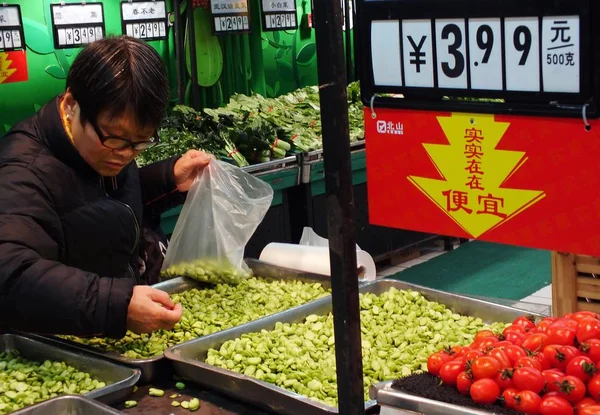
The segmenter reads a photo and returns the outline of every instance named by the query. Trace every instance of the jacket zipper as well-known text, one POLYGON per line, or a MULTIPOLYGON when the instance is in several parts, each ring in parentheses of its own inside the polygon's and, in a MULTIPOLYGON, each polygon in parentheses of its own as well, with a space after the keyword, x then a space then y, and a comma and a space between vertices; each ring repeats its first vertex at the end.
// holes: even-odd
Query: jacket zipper
MULTIPOLYGON (((103 178, 104 177, 100 176, 100 183, 103 190, 108 198, 126 207, 132 216, 134 221, 135 229, 135 238, 134 245, 130 253, 130 258, 137 248, 140 235, 140 229, 138 221, 132 208, 127 204, 116 199, 111 197, 106 191, 103 178)), ((128 270, 132 279, 135 279, 135 274, 132 267, 128 261, 128 270)), ((113 176, 113 189, 116 190, 116 180, 113 176)))

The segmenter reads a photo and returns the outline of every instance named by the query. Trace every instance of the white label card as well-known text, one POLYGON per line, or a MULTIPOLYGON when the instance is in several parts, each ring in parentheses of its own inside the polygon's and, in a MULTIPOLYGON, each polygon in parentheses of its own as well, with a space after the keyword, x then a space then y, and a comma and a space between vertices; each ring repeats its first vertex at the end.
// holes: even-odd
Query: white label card
POLYGON ((505 23, 506 89, 509 91, 540 91, 539 38, 539 23, 537 17, 527 17, 519 18, 506 18, 505 23))
POLYGON ((439 88, 456 88, 467 89, 467 64, 466 45, 467 41, 466 36, 465 23, 464 19, 444 19, 435 21, 436 29, 436 48, 438 79, 439 88))
POLYGON ((122 14, 123 20, 129 21, 134 20, 164 19, 167 17, 166 5, 165 1, 147 1, 143 2, 124 2, 121 4, 122 8, 122 14))
POLYGON ((499 18, 469 19, 469 36, 470 70, 471 88, 483 90, 502 90, 503 86, 502 42, 501 29, 501 22, 499 18))
POLYGON ((4 6, 0 2, 0 27, 7 27, 22 26, 22 23, 19 18, 19 14, 18 7, 9 5, 4 6))
POLYGON ((233 14, 248 13, 248 5, 247 0, 211 0, 211 11, 213 15, 224 14, 233 14))
POLYGON ((249 30, 249 25, 247 16, 227 16, 225 17, 215 17, 215 28, 216 32, 232 32, 245 30, 249 30))
POLYGON ((52 11, 54 19, 54 23, 56 26, 84 24, 89 23, 103 23, 103 18, 102 5, 97 3, 90 3, 88 4, 67 4, 63 5, 57 4, 52 4, 52 11))
POLYGON ((277 12, 296 12, 296 7, 295 0, 262 0, 262 11, 266 13, 277 12))
POLYGON ((427 87, 431 88, 435 87, 434 80, 433 46, 430 20, 404 20, 402 23, 402 50, 404 65, 404 82, 406 87, 427 87))
POLYGON ((396 20, 371 21, 371 42, 372 64, 375 85, 382 86, 403 86, 401 74, 401 54, 402 52, 400 42, 400 22, 396 20))
POLYGON ((4 48, 6 49, 10 49, 14 48, 13 38, 12 35, 12 31, 4 31, 2 32, 4 43, 4 48))
POLYGON ((542 60, 543 88, 544 92, 580 93, 580 22, 578 16, 543 17, 542 28, 542 60))

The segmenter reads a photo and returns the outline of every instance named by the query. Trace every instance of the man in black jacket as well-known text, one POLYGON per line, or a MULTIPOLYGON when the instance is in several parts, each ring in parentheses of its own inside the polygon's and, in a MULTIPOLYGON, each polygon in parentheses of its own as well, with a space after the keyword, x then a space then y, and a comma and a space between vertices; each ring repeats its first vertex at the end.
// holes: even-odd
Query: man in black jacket
POLYGON ((210 162, 210 155, 193 150, 180 157, 176 157, 139 169, 134 160, 134 156, 158 143, 156 132, 168 104, 169 88, 165 70, 160 58, 149 45, 128 37, 114 37, 92 43, 80 52, 69 71, 66 93, 52 100, 33 117, 13 127, 0 142, 0 327, 43 333, 122 337, 127 329, 140 333, 162 328, 171 329, 181 317, 181 306, 173 304, 166 293, 141 284, 145 267, 141 228, 144 218, 156 218, 165 211, 183 202, 197 172, 210 162))

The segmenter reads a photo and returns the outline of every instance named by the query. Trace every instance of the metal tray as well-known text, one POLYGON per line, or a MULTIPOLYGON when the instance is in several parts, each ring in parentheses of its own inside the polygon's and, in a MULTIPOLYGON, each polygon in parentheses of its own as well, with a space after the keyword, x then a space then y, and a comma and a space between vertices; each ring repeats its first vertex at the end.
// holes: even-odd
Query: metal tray
POLYGON ((50 360, 63 362, 81 371, 86 372, 102 381, 108 383, 106 387, 89 392, 83 395, 89 398, 98 400, 106 404, 113 404, 124 400, 133 392, 133 388, 140 378, 140 370, 126 367, 94 357, 88 354, 83 354, 76 351, 59 348, 44 340, 38 340, 30 337, 26 334, 20 335, 10 333, 0 335, 0 352, 17 349, 27 359, 39 361, 50 360))
POLYGON ((62 415, 120 415, 124 413, 101 403, 92 400, 78 395, 63 395, 28 407, 11 413, 11 415, 49 415, 47 414, 62 415))
MULTIPOLYGON (((291 323, 300 322, 312 314, 323 315, 332 311, 331 296, 290 310, 182 344, 171 347, 165 351, 165 356, 172 361, 176 373, 201 385, 282 414, 294 415, 315 414, 337 414, 339 409, 328 406, 264 381, 204 363, 208 350, 212 348, 218 349, 225 342, 239 337, 243 334, 265 330, 272 330, 277 322, 291 323)), ((373 293, 379 295, 393 287, 400 289, 410 289, 421 292, 428 300, 444 304, 457 313, 481 318, 484 322, 489 323, 502 321, 509 322, 524 314, 521 310, 476 299, 440 291, 396 280, 384 279, 362 285, 358 290, 362 293, 373 293)), ((364 403, 367 410, 376 407, 375 399, 364 403)))
POLYGON ((495 413, 482 410, 474 409, 432 400, 403 392, 390 387, 391 382, 383 382, 375 385, 371 386, 369 394, 372 399, 376 399, 381 408, 380 415, 489 415, 495 413))
MULTIPOLYGON (((140 383, 147 384, 162 374, 168 373, 170 366, 170 362, 166 361, 163 354, 144 359, 131 359, 114 352, 106 352, 93 347, 54 336, 46 336, 32 335, 33 337, 47 339, 60 348, 66 346, 93 354, 99 357, 140 369, 141 373, 140 383)), ((327 289, 331 288, 331 281, 330 277, 286 268, 277 266, 253 259, 245 259, 246 264, 250 267, 255 275, 268 280, 293 280, 307 282, 319 282, 327 289)), ((170 294, 182 292, 194 288, 210 287, 210 285, 187 278, 180 277, 164 281, 152 286, 170 294)))

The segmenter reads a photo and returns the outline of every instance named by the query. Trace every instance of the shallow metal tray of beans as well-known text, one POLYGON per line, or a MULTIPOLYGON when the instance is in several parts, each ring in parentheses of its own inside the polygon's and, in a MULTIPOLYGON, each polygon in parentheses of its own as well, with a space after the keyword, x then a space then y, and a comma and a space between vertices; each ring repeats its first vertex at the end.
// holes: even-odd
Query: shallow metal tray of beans
MULTIPOLYGON (((141 373, 140 383, 147 384, 162 374, 168 373, 170 368, 170 362, 166 361, 163 354, 148 358, 138 359, 127 358, 116 352, 103 351, 97 348, 54 336, 43 336, 59 346, 64 345, 73 348, 80 349, 106 359, 140 369, 141 373)), ((312 282, 319 282, 327 289, 331 288, 331 277, 284 268, 253 259, 244 259, 255 276, 268 280, 282 280, 312 282)), ((188 278, 179 277, 164 281, 154 285, 154 287, 170 294, 179 293, 195 288, 212 287, 208 284, 198 282, 188 278)))
POLYGON ((82 372, 88 373, 100 381, 104 382, 108 385, 82 395, 88 398, 97 400, 108 405, 116 403, 126 399, 133 392, 133 388, 140 378, 140 370, 113 363, 88 354, 79 353, 78 351, 57 347, 44 339, 38 340, 26 334, 22 335, 9 333, 0 335, 0 352, 16 350, 26 359, 41 362, 47 360, 64 362, 82 372))
MULTIPOLYGON (((287 415, 324 414, 338 414, 338 409, 267 382, 242 374, 210 365, 204 362, 209 349, 219 349, 224 342, 238 338, 244 334, 274 329, 277 322, 286 323, 300 323, 309 315, 326 315, 332 311, 331 297, 327 297, 302 306, 258 320, 168 348, 165 352, 166 358, 172 361, 175 372, 180 376, 195 382, 200 385, 249 403, 287 415)), ((361 293, 369 293, 380 295, 393 287, 399 290, 411 290, 420 292, 429 301, 433 301, 445 305, 455 313, 482 319, 487 325, 496 322, 512 322, 516 317, 527 314, 522 310, 478 299, 440 291, 392 279, 382 279, 364 284, 358 288, 361 293)), ((364 403, 367 411, 374 410, 378 404, 373 399, 364 403)))
POLYGON ((81 396, 73 395, 63 395, 31 406, 14 412, 10 415, 46 415, 51 414, 74 415, 122 415, 124 413, 99 402, 81 396))

